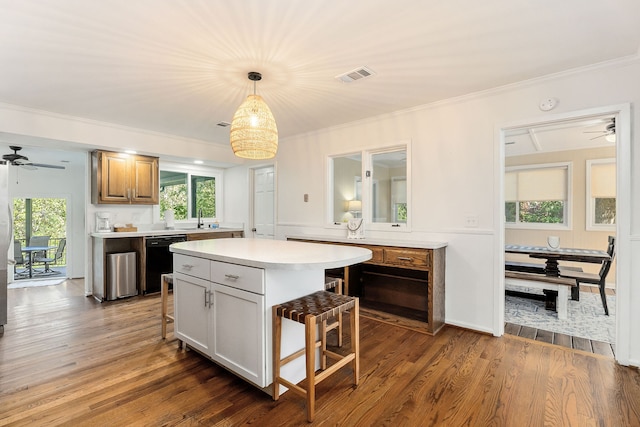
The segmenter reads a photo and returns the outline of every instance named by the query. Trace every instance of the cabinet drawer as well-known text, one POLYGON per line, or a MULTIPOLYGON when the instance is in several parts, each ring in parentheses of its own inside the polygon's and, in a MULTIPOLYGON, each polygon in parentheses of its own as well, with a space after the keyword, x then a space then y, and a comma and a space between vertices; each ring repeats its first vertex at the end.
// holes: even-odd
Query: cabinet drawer
POLYGON ((377 263, 379 264, 384 262, 383 248, 382 247, 374 246, 360 246, 367 249, 368 249, 372 251, 372 258, 369 260, 365 262, 369 263, 377 263))
POLYGON ((210 280, 210 265, 211 261, 206 259, 183 255, 181 254, 174 254, 174 271, 177 272, 207 280, 210 280))
POLYGON ((384 248, 384 262, 387 264, 391 264, 401 266, 407 266, 412 267, 425 268, 429 266, 429 254, 427 250, 421 249, 388 248, 384 248))
POLYGON ((211 261, 211 281, 242 290, 244 290, 258 294, 264 294, 264 271, 263 269, 222 262, 216 261, 211 261))

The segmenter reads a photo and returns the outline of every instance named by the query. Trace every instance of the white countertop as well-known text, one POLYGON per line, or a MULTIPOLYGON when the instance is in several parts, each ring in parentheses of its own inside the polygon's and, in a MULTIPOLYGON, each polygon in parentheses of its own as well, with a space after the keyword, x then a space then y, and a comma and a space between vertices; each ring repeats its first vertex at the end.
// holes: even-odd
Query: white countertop
POLYGON ((164 236, 181 235, 201 233, 232 232, 240 232, 245 231, 241 228, 214 228, 216 229, 209 228, 197 229, 166 229, 148 230, 132 232, 110 232, 96 233, 98 232, 91 233, 91 237, 98 238, 103 238, 107 239, 114 238, 139 237, 164 236))
POLYGON ((286 238, 321 241, 339 243, 344 243, 368 245, 383 246, 391 246, 407 248, 437 249, 449 246, 447 242, 410 241, 404 240, 397 240, 373 238, 357 239, 348 239, 345 237, 341 237, 321 235, 287 235, 286 238))
POLYGON ((355 247, 276 240, 223 238, 225 239, 204 240, 175 243, 170 246, 171 252, 219 261, 260 268, 271 269, 298 270, 338 268, 366 261, 372 258, 372 252, 368 249, 355 247))

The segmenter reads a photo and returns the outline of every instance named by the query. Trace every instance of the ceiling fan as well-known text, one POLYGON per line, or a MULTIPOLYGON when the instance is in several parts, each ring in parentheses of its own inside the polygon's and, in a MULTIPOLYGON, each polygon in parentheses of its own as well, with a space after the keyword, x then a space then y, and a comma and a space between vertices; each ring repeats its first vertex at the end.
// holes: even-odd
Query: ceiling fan
POLYGON ((9 148, 14 151, 14 153, 2 155, 2 159, 6 161, 10 164, 16 166, 20 166, 26 169, 33 170, 37 169, 39 167, 57 169, 65 169, 65 167, 63 166, 44 164, 30 162, 27 157, 17 153, 23 148, 18 146, 10 146, 9 148))
POLYGON ((592 138, 589 139, 592 140, 602 137, 605 137, 606 140, 610 142, 615 142, 616 135, 615 118, 611 118, 611 123, 606 126, 605 130, 597 131, 586 131, 583 133, 601 133, 601 135, 596 136, 592 138))

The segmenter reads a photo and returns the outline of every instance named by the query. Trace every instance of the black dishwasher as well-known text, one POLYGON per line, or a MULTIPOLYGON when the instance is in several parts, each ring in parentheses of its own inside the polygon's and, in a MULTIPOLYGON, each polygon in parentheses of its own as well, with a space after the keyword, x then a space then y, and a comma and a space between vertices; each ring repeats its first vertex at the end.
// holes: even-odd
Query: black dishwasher
POLYGON ((186 241, 186 235, 172 235, 170 236, 165 236, 147 237, 145 240, 146 256, 145 271, 146 275, 145 286, 142 293, 147 294, 160 292, 161 286, 160 278, 162 274, 173 272, 173 255, 169 250, 169 246, 173 243, 186 241))

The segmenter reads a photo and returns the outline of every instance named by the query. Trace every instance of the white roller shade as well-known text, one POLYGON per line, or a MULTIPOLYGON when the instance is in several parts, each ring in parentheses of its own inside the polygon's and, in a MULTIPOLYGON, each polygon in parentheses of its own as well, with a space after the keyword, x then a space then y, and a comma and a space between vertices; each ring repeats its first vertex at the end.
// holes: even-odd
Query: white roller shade
POLYGON ((567 167, 562 167, 554 167, 535 169, 528 169, 511 171, 505 173, 505 201, 534 201, 567 200, 567 167))
POLYGON ((395 203, 407 203, 407 183, 406 178, 398 178, 394 177, 392 180, 392 198, 395 203))
POLYGON ((505 195, 505 201, 518 201, 517 197, 518 193, 517 188, 517 173, 513 172, 507 172, 505 175, 505 189, 504 187, 505 195))
POLYGON ((591 165, 591 197, 596 198, 616 198, 616 167, 615 163, 597 163, 591 165))

